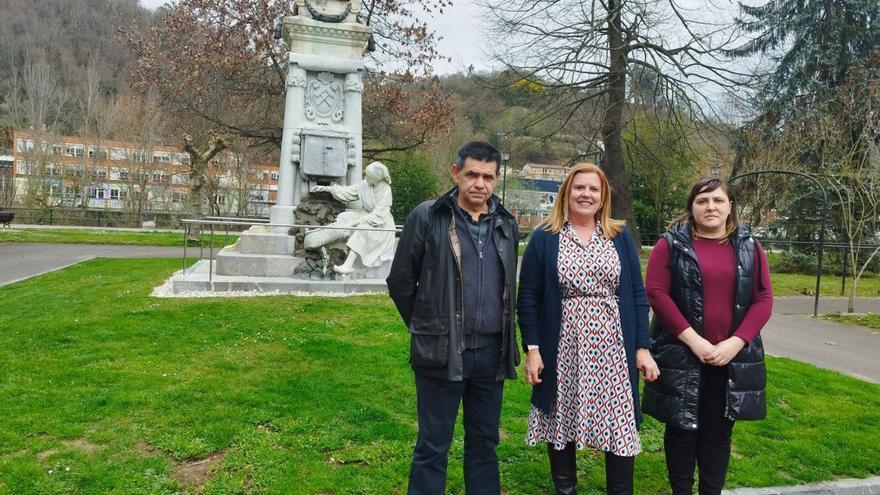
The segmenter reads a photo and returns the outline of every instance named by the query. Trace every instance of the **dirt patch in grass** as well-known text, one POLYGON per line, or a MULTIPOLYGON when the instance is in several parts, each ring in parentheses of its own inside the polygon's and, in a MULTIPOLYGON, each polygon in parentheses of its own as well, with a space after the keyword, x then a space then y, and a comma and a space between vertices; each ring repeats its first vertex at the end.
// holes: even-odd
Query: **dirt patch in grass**
POLYGON ((161 450, 152 445, 143 439, 139 439, 136 444, 135 447, 137 454, 141 457, 148 457, 163 456, 164 454, 161 450))
MULTIPOLYGON (((86 454, 90 454, 103 448, 103 445, 96 444, 83 439, 62 441, 61 443, 68 448, 74 449, 86 454)), ((50 449, 37 453, 36 459, 41 462, 59 453, 59 449, 50 449)))
POLYGON ((42 462, 43 461, 54 455, 59 452, 55 449, 50 449, 45 451, 38 453, 36 457, 38 461, 42 462))
POLYGON ((83 439, 75 439, 77 440, 63 441, 61 443, 70 448, 78 450, 84 453, 89 454, 103 448, 103 446, 98 444, 93 443, 83 439))
POLYGON ((210 475, 211 468, 219 462, 225 456, 225 452, 220 451, 211 454, 202 459, 188 460, 178 464, 172 469, 172 478, 182 486, 189 487, 201 486, 206 482, 210 475))

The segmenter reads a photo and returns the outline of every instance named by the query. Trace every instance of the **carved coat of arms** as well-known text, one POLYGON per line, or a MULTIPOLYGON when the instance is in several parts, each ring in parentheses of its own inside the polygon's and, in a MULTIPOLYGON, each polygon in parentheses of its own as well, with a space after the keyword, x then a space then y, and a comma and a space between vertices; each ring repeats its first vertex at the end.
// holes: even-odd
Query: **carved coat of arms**
POLYGON ((306 88, 305 101, 305 115, 310 120, 331 120, 334 122, 338 122, 342 120, 344 113, 344 98, 342 85, 336 81, 331 73, 326 72, 322 72, 317 75, 317 78, 309 81, 306 88))

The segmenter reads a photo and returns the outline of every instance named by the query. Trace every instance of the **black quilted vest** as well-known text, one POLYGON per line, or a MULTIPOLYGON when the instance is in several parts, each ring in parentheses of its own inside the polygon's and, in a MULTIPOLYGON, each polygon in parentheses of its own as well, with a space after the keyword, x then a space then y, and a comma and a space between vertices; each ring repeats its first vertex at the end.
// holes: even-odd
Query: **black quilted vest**
MULTIPOLYGON (((651 324, 653 342, 652 353, 660 369, 660 377, 657 381, 645 384, 643 399, 643 412, 669 425, 688 430, 699 429, 697 409, 702 364, 686 345, 661 326, 655 314, 651 324)), ((766 377, 762 340, 759 334, 751 344, 743 348, 726 367, 728 377, 726 395, 725 416, 732 420, 757 420, 766 417, 765 387, 766 377)), ((671 297, 694 330, 701 334, 704 314, 702 281, 697 259, 693 249, 691 229, 687 224, 678 224, 662 235, 669 247, 669 267, 672 278, 671 297)), ((730 334, 739 326, 752 301, 755 278, 754 267, 756 252, 755 242, 746 228, 740 226, 732 238, 737 270, 733 320, 730 334)))

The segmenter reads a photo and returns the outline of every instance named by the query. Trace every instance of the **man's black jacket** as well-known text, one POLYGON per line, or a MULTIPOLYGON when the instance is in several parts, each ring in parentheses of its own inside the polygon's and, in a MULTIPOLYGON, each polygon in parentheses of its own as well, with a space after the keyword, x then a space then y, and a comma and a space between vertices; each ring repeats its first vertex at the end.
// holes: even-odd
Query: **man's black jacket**
MULTIPOLYGON (((453 190, 436 201, 427 201, 416 207, 407 218, 387 281, 389 293, 411 334, 410 360, 413 371, 419 374, 455 381, 462 380, 463 372, 461 354, 464 348, 462 323, 464 319, 462 298, 463 286, 460 264, 450 242, 450 230, 454 230, 454 210, 457 190, 453 190)), ((502 357, 497 374, 497 379, 516 378, 516 367, 519 363, 519 352, 515 337, 514 311, 518 232, 515 218, 499 204, 496 209, 492 229, 494 244, 503 266, 504 285, 502 317, 503 325, 501 345, 502 357)))

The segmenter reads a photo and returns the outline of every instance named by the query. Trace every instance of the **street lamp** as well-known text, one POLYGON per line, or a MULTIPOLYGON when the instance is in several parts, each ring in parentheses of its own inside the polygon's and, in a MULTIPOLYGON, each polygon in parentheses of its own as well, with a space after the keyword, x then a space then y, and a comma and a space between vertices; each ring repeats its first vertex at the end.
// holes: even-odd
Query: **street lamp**
POLYGON ((506 183, 507 167, 507 163, 511 155, 505 151, 502 155, 502 204, 504 204, 506 195, 506 183))

